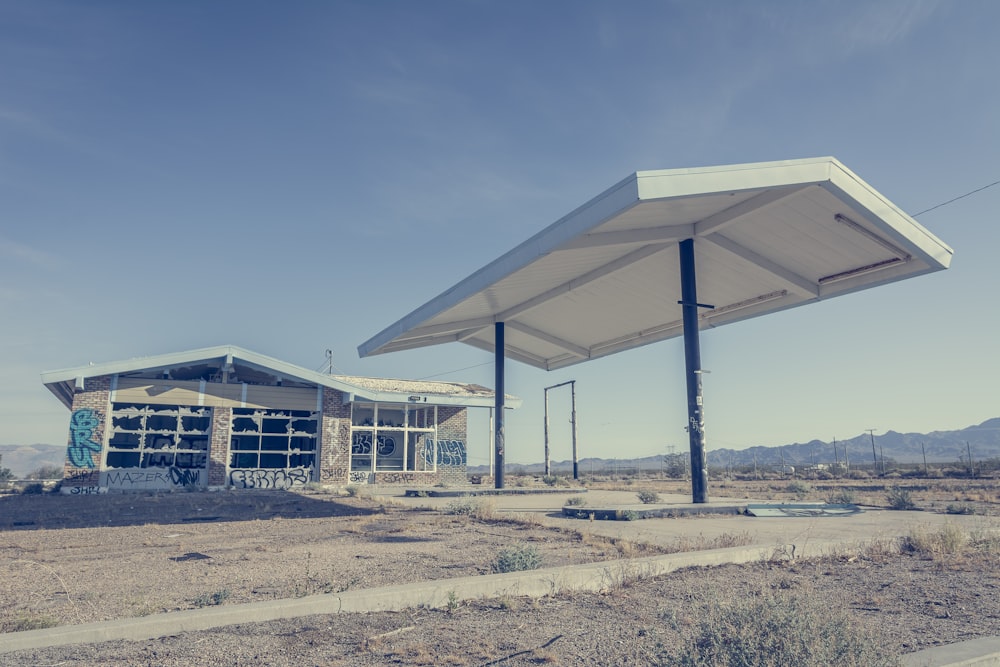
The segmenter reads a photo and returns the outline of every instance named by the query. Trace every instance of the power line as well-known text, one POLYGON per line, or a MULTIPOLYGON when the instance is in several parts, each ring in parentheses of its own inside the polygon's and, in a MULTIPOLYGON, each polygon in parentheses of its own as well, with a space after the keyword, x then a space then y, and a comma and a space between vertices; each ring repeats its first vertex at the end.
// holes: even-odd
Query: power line
POLYGON ((932 211, 957 201, 997 185, 1000 184, 1000 179, 989 184, 976 189, 944 202, 914 214, 910 217, 916 217, 928 212, 932 211))
POLYGON ((430 379, 443 376, 449 374, 493 364, 495 362, 491 361, 478 364, 436 374, 419 378, 417 380, 423 380, 430 379))

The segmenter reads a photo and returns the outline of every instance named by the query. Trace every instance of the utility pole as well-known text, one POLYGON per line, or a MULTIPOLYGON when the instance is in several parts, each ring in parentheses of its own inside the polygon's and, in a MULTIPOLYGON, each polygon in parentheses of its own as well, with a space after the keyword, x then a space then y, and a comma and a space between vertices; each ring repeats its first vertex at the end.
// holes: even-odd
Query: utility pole
POLYGON ((570 380, 544 388, 544 413, 545 411, 544 434, 545 474, 550 476, 551 472, 550 458, 549 435, 548 396, 548 391, 566 385, 570 385, 571 389, 571 413, 572 433, 573 467, 574 479, 579 479, 577 441, 577 426, 576 411, 575 388, 575 380, 570 380))
POLYGON ((875 474, 878 474, 878 461, 873 433, 877 429, 872 428, 870 429, 866 429, 870 436, 873 454, 873 458, 874 470, 875 474))
POLYGON ((924 469, 925 477, 929 477, 929 473, 926 455, 925 443, 921 441, 922 456, 923 454, 924 469))

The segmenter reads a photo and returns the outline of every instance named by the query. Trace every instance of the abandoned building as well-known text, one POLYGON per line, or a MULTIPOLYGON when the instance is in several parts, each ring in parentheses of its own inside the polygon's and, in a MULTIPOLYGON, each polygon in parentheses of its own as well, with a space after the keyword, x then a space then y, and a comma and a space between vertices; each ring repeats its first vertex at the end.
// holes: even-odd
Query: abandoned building
POLYGON ((42 382, 71 412, 62 492, 73 493, 190 488, 286 489, 311 483, 338 486, 369 483, 426 485, 466 483, 468 408, 493 408, 493 390, 478 385, 330 375, 313 371, 230 345, 42 373, 42 382))

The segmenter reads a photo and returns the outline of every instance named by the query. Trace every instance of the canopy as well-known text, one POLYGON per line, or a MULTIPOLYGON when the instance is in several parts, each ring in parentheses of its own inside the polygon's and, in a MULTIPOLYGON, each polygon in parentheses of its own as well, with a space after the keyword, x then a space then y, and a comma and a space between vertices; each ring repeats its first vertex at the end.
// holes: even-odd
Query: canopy
POLYGON ((494 352, 494 323, 505 323, 505 356, 543 369, 556 369, 682 335, 681 274, 676 245, 693 238, 699 301, 699 329, 718 326, 947 268, 954 251, 834 158, 822 158, 713 167, 636 172, 372 337, 358 348, 361 357, 456 341, 494 352))

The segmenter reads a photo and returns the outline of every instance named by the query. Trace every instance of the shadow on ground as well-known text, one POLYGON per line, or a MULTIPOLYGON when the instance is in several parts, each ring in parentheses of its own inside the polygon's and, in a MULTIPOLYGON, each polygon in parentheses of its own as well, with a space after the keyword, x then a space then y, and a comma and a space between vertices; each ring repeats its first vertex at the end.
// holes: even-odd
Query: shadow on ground
POLYGON ((307 495, 289 491, 258 490, 260 491, 151 493, 83 495, 39 494, 0 496, 0 530, 32 530, 164 524, 203 523, 260 520, 279 518, 316 518, 370 515, 377 510, 353 506, 350 502, 324 495, 307 495))

